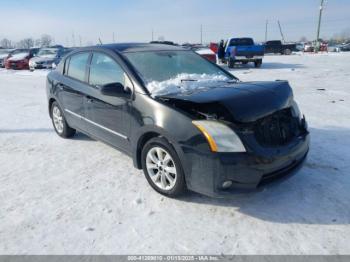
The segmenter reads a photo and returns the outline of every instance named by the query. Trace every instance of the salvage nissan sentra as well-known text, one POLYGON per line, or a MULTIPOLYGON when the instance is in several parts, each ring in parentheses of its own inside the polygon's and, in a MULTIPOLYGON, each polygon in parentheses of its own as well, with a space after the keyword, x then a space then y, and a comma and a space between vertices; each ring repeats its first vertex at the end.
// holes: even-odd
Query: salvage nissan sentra
POLYGON ((55 70, 47 76, 47 91, 49 112, 54 128, 58 135, 65 138, 72 137, 77 130, 106 143, 122 151, 131 156, 135 167, 143 170, 148 183, 159 193, 169 196, 177 196, 187 189, 211 196, 219 196, 242 190, 259 188, 267 181, 293 173, 301 166, 309 151, 309 134, 306 121, 294 100, 292 90, 287 81, 261 82, 242 82, 228 72, 193 52, 178 47, 153 44, 115 44, 79 49, 66 56, 55 70))

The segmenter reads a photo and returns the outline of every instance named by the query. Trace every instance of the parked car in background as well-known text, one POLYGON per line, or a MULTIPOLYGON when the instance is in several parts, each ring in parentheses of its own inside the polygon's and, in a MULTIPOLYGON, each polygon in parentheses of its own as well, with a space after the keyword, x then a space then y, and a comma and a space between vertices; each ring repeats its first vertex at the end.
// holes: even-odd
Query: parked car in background
POLYGON ((301 42, 300 43, 296 43, 296 50, 298 51, 302 51, 300 52, 304 51, 304 49, 305 43, 301 42))
POLYGON ((304 50, 302 51, 307 52, 315 52, 315 48, 313 44, 311 43, 306 43, 304 46, 304 50))
POLYGON ((46 48, 41 48, 38 53, 34 57, 30 59, 29 64, 29 69, 32 71, 36 69, 50 69, 56 66, 60 61, 64 54, 64 48, 62 47, 48 47, 46 48))
POLYGON ((339 45, 332 45, 328 46, 328 51, 331 52, 340 52, 341 50, 341 46, 339 45))
POLYGON ((209 45, 209 47, 216 55, 218 52, 218 45, 219 47, 218 43, 214 43, 212 41, 209 45))
POLYGON ((260 67, 262 64, 264 53, 264 45, 258 45, 254 44, 253 38, 229 38, 225 43, 225 55, 224 62, 227 62, 228 68, 233 68, 236 63, 246 64, 250 62, 254 63, 255 67, 260 67))
POLYGON ((13 50, 14 49, 0 49, 0 68, 6 67, 5 66, 5 60, 13 50))
POLYGON ((195 46, 191 48, 194 51, 198 54, 210 61, 214 63, 216 63, 216 53, 213 52, 210 48, 203 46, 195 46))
POLYGON ((241 82, 233 75, 189 50, 169 45, 139 44, 112 44, 76 50, 64 58, 57 68, 47 75, 46 88, 49 115, 56 133, 63 138, 73 137, 77 129, 120 150, 132 157, 135 168, 142 169, 149 184, 158 192, 167 196, 176 197, 188 189, 211 196, 220 196, 232 193, 236 190, 255 189, 269 181, 283 177, 299 169, 307 156, 309 148, 309 134, 306 121, 293 97, 293 91, 287 81, 255 82, 241 82))
POLYGON ((10 53, 8 57, 5 61, 5 65, 6 69, 20 69, 18 70, 25 69, 29 69, 29 60, 37 54, 39 50, 39 48, 32 48, 30 49, 16 49, 10 53))
POLYGON ((168 45, 172 45, 176 46, 177 44, 171 41, 152 41, 149 43, 154 44, 161 44, 168 45))
POLYGON ((274 40, 270 41, 267 41, 264 45, 265 50, 265 54, 271 53, 274 54, 290 55, 293 51, 297 51, 296 46, 296 44, 284 44, 279 40, 274 40))
POLYGON ((350 50, 350 43, 340 46, 340 51, 347 52, 349 52, 350 50))

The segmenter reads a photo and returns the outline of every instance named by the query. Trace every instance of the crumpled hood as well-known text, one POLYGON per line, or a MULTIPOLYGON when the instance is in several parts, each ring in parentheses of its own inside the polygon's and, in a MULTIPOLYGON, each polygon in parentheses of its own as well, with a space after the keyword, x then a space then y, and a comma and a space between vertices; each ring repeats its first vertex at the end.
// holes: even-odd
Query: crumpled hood
POLYGON ((172 100, 179 100, 196 103, 197 104, 205 104, 218 103, 224 106, 230 113, 235 121, 242 122, 251 122, 285 108, 290 106, 293 99, 293 93, 288 81, 276 81, 274 82, 238 82, 228 86, 213 88, 204 90, 202 89, 189 93, 183 93, 172 95, 161 96, 162 98, 166 98, 172 100))

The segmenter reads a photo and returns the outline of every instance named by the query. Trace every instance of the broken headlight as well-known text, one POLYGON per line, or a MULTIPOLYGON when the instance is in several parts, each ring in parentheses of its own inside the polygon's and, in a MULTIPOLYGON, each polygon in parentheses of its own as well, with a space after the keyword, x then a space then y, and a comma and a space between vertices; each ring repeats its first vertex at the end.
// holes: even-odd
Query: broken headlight
POLYGON ((211 120, 201 120, 199 121, 192 121, 193 124, 199 129, 206 139, 209 145, 212 152, 247 152, 242 142, 236 133, 230 128, 226 125, 217 121, 211 120))

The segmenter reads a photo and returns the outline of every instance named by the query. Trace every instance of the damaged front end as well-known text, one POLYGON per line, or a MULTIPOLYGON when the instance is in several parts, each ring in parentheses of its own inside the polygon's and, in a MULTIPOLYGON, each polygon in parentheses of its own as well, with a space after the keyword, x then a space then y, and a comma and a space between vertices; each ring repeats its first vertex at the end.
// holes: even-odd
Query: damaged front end
POLYGON ((198 154, 195 149, 185 149, 192 161, 192 171, 188 178, 189 187, 195 191, 210 195, 214 195, 240 188, 257 188, 264 180, 283 176, 287 173, 291 173, 306 157, 309 146, 309 138, 306 122, 293 98, 293 94, 288 82, 283 81, 269 82, 236 83, 230 87, 220 87, 207 90, 201 90, 190 93, 163 96, 158 99, 193 119, 193 123, 201 132, 207 141, 211 152, 198 154))

